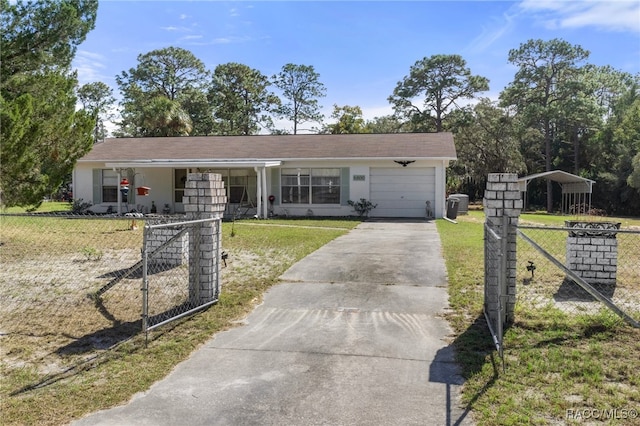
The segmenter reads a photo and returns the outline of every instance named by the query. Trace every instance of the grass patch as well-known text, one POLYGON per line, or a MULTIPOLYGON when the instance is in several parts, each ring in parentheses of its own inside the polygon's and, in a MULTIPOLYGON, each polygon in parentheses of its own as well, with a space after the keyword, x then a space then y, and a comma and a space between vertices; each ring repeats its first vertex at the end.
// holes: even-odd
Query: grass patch
MULTIPOLYGON (((495 352, 482 314, 483 292, 483 212, 471 211, 469 215, 459 216, 457 225, 443 220, 437 222, 446 261, 449 280, 450 303, 453 311, 448 317, 457 334, 455 343, 465 379, 463 398, 473 411, 478 425, 561 424, 583 424, 585 419, 572 418, 569 414, 585 410, 605 416, 615 411, 618 416, 640 408, 640 329, 634 329, 605 311, 586 314, 569 314, 551 306, 517 308, 515 324, 506 330, 504 341, 505 353, 504 359, 505 371, 495 352)), ((567 217, 524 214, 521 218, 521 223, 563 226, 567 217)), ((599 418, 586 420, 613 424, 640 425, 640 418, 599 418)), ((627 226, 640 226, 640 220, 619 219, 627 226)))
MULTIPOLYGON (((223 269, 223 287, 219 303, 204 312, 163 327, 151 333, 146 345, 143 336, 136 335, 112 348, 76 354, 61 352, 60 347, 83 338, 83 331, 58 330, 51 323, 53 312, 42 312, 48 307, 61 305, 35 304, 29 314, 29 333, 2 332, 1 339, 3 354, 0 364, 2 383, 0 390, 0 409, 3 425, 22 425, 26 424, 53 425, 65 424, 86 414, 126 402, 136 393, 148 389, 150 385, 166 376, 176 364, 183 360, 215 333, 229 328, 253 309, 267 289, 278 281, 278 277, 295 262, 359 224, 356 220, 311 220, 235 221, 235 236, 231 236, 232 222, 223 223, 223 248, 229 252, 229 267, 223 269)), ((30 228, 24 217, 16 218, 5 217, 1 234, 3 255, 7 247, 24 248, 23 255, 32 255, 37 248, 48 251, 50 256, 62 256, 74 251, 84 261, 77 263, 83 267, 95 262, 110 248, 110 239, 102 236, 106 231, 92 232, 97 228, 95 220, 71 220, 44 218, 50 231, 46 246, 42 244, 42 231, 30 228), (53 250, 47 247, 69 247, 70 241, 78 243, 76 247, 53 250), (17 220, 11 224, 21 226, 5 226, 9 220, 17 220), (76 233, 84 236, 75 241, 76 233)), ((86 322, 86 312, 76 312, 72 306, 65 314, 73 325, 74 314, 79 322, 86 322)), ((129 244, 137 245, 139 230, 125 232, 134 237, 129 244)))
MULTIPOLYGON (((72 207, 72 203, 66 202, 49 201, 45 201, 32 212, 44 213, 57 212, 66 212, 71 211, 72 207)), ((2 208, 0 213, 25 213, 26 209, 23 207, 11 207, 7 208, 2 208)))

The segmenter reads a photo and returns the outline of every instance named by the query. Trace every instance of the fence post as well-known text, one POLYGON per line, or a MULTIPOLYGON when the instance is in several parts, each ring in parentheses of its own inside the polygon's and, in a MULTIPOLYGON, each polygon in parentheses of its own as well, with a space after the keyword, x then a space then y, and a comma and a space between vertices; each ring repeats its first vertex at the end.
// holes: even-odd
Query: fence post
MULTIPOLYGON (((201 305, 215 300, 219 294, 220 279, 221 233, 222 229, 217 220, 199 224, 189 239, 189 297, 192 305, 201 305)), ((226 205, 226 194, 221 174, 212 173, 188 173, 183 200, 187 220, 218 219, 222 220, 226 205)))
POLYGON ((505 308, 505 323, 513 323, 516 298, 516 255, 517 225, 523 204, 520 192, 517 175, 510 173, 494 173, 488 175, 487 184, 483 202, 486 222, 499 235, 505 240, 503 247, 507 250, 502 254, 503 259, 493 259, 489 262, 485 261, 485 276, 496 270, 502 275, 501 279, 494 283, 485 280, 486 307, 489 312, 500 312, 500 301, 497 296, 504 292, 498 287, 500 282, 504 283, 502 288, 506 288, 505 300, 501 301, 505 308))

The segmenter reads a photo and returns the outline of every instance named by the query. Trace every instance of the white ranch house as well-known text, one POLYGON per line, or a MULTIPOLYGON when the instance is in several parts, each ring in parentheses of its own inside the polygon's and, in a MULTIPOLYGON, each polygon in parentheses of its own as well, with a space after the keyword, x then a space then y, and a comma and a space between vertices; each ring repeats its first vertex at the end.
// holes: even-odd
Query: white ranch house
POLYGON ((347 216, 356 214, 347 201, 365 199, 377 205, 370 213, 370 217, 393 217, 424 218, 428 215, 427 202, 434 217, 444 217, 446 206, 446 168, 456 156, 452 133, 399 133, 394 134, 291 135, 225 136, 136 138, 114 138, 95 144, 90 152, 79 160, 73 173, 74 198, 94 203, 91 210, 97 213, 151 212, 153 203, 159 213, 180 213, 184 211, 182 200, 187 172, 209 172, 222 174, 229 202, 224 216, 249 215, 265 218, 271 215, 288 216, 347 216), (129 191, 126 195, 122 184, 125 179, 129 182, 129 191))

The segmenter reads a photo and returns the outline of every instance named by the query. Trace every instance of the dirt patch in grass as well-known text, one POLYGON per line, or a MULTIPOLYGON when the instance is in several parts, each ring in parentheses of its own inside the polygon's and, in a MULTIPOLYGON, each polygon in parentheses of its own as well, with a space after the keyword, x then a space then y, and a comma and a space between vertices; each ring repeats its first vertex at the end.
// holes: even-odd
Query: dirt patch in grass
MULTIPOLYGON (((75 255, 64 255, 6 263, 0 273, 0 299, 4 300, 0 308, 0 357, 6 368, 23 368, 30 364, 40 374, 57 374, 62 372, 70 365, 94 356, 93 352, 107 349, 139 332, 141 311, 140 278, 124 279, 100 298, 95 298, 95 292, 110 279, 112 272, 122 269, 122 265, 130 264, 139 255, 139 251, 129 249, 106 251, 99 262, 82 260, 75 255)), ((223 291, 238 292, 254 287, 256 281, 273 275, 293 262, 293 255, 276 249, 266 249, 260 252, 243 249, 231 249, 227 261, 227 266, 222 268, 223 291)))
MULTIPOLYGON (((127 231, 127 222, 92 220, 74 221, 55 218, 0 218, 3 222, 0 232, 0 255, 4 262, 0 274, 0 372, 2 379, 0 390, 0 408, 3 424, 32 424, 53 425, 64 424, 86 413, 121 403, 161 378, 214 333, 233 326, 259 302, 263 294, 291 264, 357 225, 356 221, 344 222, 292 223, 299 226, 266 226, 236 227, 232 238, 230 223, 223 223, 223 249, 228 252, 227 266, 221 269, 222 292, 218 303, 206 311, 159 328, 149 334, 147 342, 141 332, 141 276, 138 270, 99 297, 95 297, 96 291, 140 260, 141 231, 127 231)), ((179 268, 154 274, 154 279, 176 272, 179 268)))

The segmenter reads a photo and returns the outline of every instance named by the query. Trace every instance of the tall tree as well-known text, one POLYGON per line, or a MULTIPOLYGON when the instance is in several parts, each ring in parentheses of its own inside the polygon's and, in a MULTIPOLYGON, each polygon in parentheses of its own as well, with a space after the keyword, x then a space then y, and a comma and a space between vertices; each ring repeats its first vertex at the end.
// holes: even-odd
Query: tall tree
POLYGON ((640 174, 640 101, 640 85, 635 84, 629 87, 628 91, 614 102, 614 114, 597 134, 590 146, 589 161, 589 177, 597 181, 597 185, 594 185, 594 197, 599 208, 603 208, 612 213, 633 215, 640 211, 640 190, 638 178, 640 174))
MULTIPOLYGON (((556 137, 561 123, 580 121, 577 115, 570 116, 569 112, 582 110, 584 103, 585 84, 583 62, 589 57, 589 52, 580 47, 559 39, 554 39, 549 41, 537 40, 530 40, 509 52, 508 61, 519 68, 513 80, 500 96, 502 105, 515 107, 521 120, 531 127, 539 129, 543 139, 541 153, 544 160, 544 171, 552 171, 554 157, 553 144, 559 141, 556 137)), ((547 180, 547 211, 551 212, 553 208, 552 182, 547 180)))
POLYGON ((77 85, 77 76, 69 69, 77 47, 94 26, 97 10, 97 1, 72 0, 64 1, 50 0, 10 3, 6 0, 0 0, 0 39, 2 46, 0 53, 0 123, 2 142, 2 158, 0 162, 0 203, 5 206, 38 206, 45 195, 55 192, 72 171, 76 160, 91 149, 92 118, 84 111, 76 111, 75 89, 77 85))
MULTIPOLYGON (((176 127, 154 128, 147 127, 151 122, 145 118, 145 111, 158 107, 158 97, 162 97, 171 102, 164 102, 165 107, 172 103, 171 109, 176 110, 175 101, 188 118, 179 126, 180 130, 176 135, 181 134, 185 128, 197 129, 202 134, 208 134, 210 130, 206 125, 193 125, 196 120, 210 115, 210 111, 204 114, 202 112, 203 105, 202 101, 206 93, 209 75, 203 63, 191 52, 185 49, 174 47, 169 47, 152 51, 138 56, 138 64, 136 68, 131 68, 128 72, 124 71, 115 79, 123 96, 122 120, 120 124, 120 134, 132 136, 148 136, 161 134, 174 135, 176 127)), ((160 120, 156 124, 165 123, 169 122, 160 120)), ((186 117, 183 113, 175 117, 186 117)))
POLYGON ((237 63, 225 63, 217 66, 214 71, 209 98, 213 109, 216 122, 216 133, 226 135, 249 135, 258 133, 262 127, 269 129, 273 127, 273 123, 269 114, 275 111, 281 104, 280 99, 268 90, 270 84, 268 78, 260 72, 246 65, 237 63))
POLYGON ((452 170, 461 182, 468 181, 483 187, 486 182, 486 176, 490 173, 518 173, 526 171, 526 167, 520 151, 519 137, 517 127, 514 122, 514 118, 505 110, 497 107, 487 99, 483 99, 467 114, 459 114, 456 124, 455 141, 458 159, 452 166, 452 170))
POLYGON ((619 143, 628 149, 628 158, 630 158, 630 163, 626 182, 630 187, 635 188, 638 194, 640 194, 640 99, 636 99, 632 105, 626 110, 619 125, 614 134, 619 143))
POLYGON ((389 115, 387 116, 375 117, 371 120, 367 120, 365 126, 367 133, 395 133, 406 132, 411 130, 407 123, 400 120, 397 116, 393 115, 389 115))
POLYGON ((398 116, 411 122, 416 130, 421 131, 427 130, 444 131, 444 122, 448 113, 462 101, 472 99, 478 93, 489 89, 489 82, 487 78, 471 74, 470 70, 466 65, 466 61, 459 55, 444 55, 440 54, 417 61, 410 69, 409 75, 399 82, 391 95, 388 99, 398 116))
POLYGON ((345 134, 370 133, 369 129, 365 126, 365 121, 363 117, 363 112, 359 106, 352 106, 346 105, 341 107, 335 104, 334 107, 331 118, 337 120, 335 123, 325 125, 322 132, 326 134, 345 134))
POLYGON ((288 102, 284 103, 278 108, 277 113, 280 117, 285 118, 293 122, 293 134, 297 134, 298 129, 298 125, 307 122, 321 122, 323 118, 317 98, 326 96, 326 91, 325 87, 319 80, 319 74, 315 71, 313 66, 300 65, 296 65, 289 63, 284 66, 279 74, 272 76, 273 84, 281 90, 283 96, 288 102))
POLYGON ((0 34, 1 45, 0 56, 2 63, 0 75, 3 87, 19 76, 32 72, 40 72, 45 66, 62 67, 70 66, 78 46, 85 38, 87 33, 94 28, 98 4, 96 0, 43 0, 36 2, 10 2, 6 0, 0 0, 0 23, 2 30, 0 34))
POLYGON ((147 103, 142 113, 142 120, 141 124, 146 136, 162 137, 173 136, 188 136, 192 129, 192 123, 190 117, 182 108, 176 100, 171 100, 163 96, 157 96, 147 103))
POLYGON ((94 143, 107 137, 104 128, 104 121, 112 117, 109 111, 116 101, 113 95, 113 91, 109 86, 102 82, 93 82, 81 86, 77 91, 78 99, 86 111, 93 117, 94 123, 94 143))
POLYGON ((615 114, 614 107, 619 98, 625 95, 631 86, 637 83, 640 75, 634 76, 628 73, 614 69, 610 66, 603 66, 601 67, 588 64, 585 69, 592 85, 592 95, 597 105, 603 109, 603 117, 608 120, 615 114))

